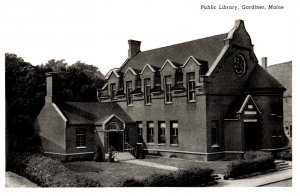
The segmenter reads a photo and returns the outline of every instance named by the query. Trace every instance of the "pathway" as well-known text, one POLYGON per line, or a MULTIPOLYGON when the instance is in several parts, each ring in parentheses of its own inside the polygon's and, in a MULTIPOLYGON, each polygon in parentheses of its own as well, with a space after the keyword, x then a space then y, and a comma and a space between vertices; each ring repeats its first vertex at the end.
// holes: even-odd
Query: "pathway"
POLYGON ((5 187, 39 187, 36 184, 30 181, 24 177, 18 175, 12 172, 6 172, 5 175, 5 187))
POLYGON ((292 179, 292 169, 287 169, 281 171, 273 172, 256 176, 251 177, 242 179, 226 180, 222 180, 218 181, 218 184, 212 186, 215 187, 256 187, 284 180, 288 179, 292 179))
POLYGON ((135 164, 151 167, 162 169, 166 170, 175 171, 179 170, 179 168, 171 166, 164 165, 156 163, 149 162, 135 159, 133 160, 121 161, 123 162, 135 164))

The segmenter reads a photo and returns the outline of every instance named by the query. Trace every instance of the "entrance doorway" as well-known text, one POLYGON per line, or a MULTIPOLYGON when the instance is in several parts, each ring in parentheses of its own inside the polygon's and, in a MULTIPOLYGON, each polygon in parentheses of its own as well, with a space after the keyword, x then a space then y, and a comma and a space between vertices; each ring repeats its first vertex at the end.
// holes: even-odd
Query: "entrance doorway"
POLYGON ((113 147, 116 151, 122 152, 123 150, 124 134, 123 132, 108 132, 108 148, 106 149, 109 149, 109 147, 113 147))
POLYGON ((245 150, 258 150, 260 147, 260 140, 259 127, 257 122, 244 122, 244 130, 245 146, 245 150))

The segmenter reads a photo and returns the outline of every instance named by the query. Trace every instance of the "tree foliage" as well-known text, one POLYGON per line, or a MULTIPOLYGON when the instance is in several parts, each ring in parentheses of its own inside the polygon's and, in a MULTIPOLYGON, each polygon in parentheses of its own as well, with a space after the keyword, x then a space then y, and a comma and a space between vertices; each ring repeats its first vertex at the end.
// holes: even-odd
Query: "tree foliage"
POLYGON ((96 101, 96 89, 102 87, 104 83, 103 76, 97 67, 83 63, 79 61, 70 66, 63 60, 50 60, 45 64, 34 66, 33 65, 14 54, 6 53, 5 56, 5 68, 6 118, 6 146, 8 151, 37 151, 40 145, 39 138, 33 128, 33 122, 44 104, 44 100, 46 88, 45 81, 45 73, 50 72, 58 72, 58 77, 56 83, 56 94, 60 101, 96 101))

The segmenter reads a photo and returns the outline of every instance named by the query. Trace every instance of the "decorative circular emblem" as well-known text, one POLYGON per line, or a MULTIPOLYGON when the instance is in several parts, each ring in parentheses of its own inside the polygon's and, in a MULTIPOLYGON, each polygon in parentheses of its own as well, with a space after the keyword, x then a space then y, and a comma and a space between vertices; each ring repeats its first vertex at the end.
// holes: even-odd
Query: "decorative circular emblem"
POLYGON ((246 71, 246 62, 243 56, 239 54, 237 54, 234 58, 233 62, 234 64, 234 68, 237 75, 240 76, 244 75, 244 74, 246 71))

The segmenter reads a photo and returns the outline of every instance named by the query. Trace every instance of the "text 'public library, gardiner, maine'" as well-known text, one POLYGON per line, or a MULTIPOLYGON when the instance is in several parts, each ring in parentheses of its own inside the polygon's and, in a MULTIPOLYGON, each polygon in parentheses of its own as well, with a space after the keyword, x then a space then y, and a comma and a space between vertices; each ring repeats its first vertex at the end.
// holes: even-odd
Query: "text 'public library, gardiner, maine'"
POLYGON ((98 145, 105 154, 112 148, 120 152, 125 151, 132 147, 142 146, 145 152, 165 156, 209 161, 225 158, 238 158, 247 150, 263 150, 270 151, 282 148, 287 142, 283 128, 283 93, 286 89, 258 63, 250 37, 246 30, 242 20, 237 20, 232 30, 228 33, 213 36, 155 49, 146 51, 140 51, 141 41, 129 40, 128 57, 121 67, 110 71, 106 76, 107 82, 103 88, 98 90, 97 94, 99 102, 61 102, 55 99, 55 73, 46 74, 47 88, 47 94, 45 100, 45 105, 35 121, 35 125, 41 137, 44 153, 67 160, 87 160, 93 157, 98 145))

